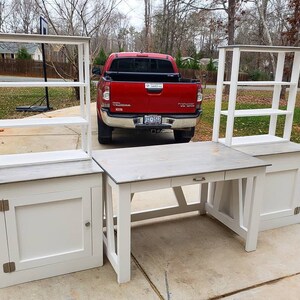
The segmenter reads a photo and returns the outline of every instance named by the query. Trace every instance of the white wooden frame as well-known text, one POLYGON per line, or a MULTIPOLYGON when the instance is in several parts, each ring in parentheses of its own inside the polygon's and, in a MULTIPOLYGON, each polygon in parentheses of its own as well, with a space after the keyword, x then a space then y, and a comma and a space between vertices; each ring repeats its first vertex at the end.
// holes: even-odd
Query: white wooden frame
POLYGON ((0 34, 0 42, 38 43, 74 45, 78 47, 78 56, 79 78, 78 82, 65 81, 59 82, 34 82, 30 81, 22 82, 0 82, 0 87, 75 87, 79 87, 80 91, 80 115, 75 117, 40 118, 7 120, 0 120, 0 128, 47 126, 81 125, 81 149, 77 150, 71 150, 46 152, 0 155, 0 167, 15 166, 27 164, 46 163, 68 161, 73 161, 91 159, 91 131, 90 108, 90 76, 89 44, 90 38, 86 37, 66 36, 37 35, 23 34, 0 34))
POLYGON ((104 247, 107 256, 117 274, 117 279, 119 283, 124 283, 130 280, 131 269, 130 265, 131 239, 131 221, 136 221, 192 211, 199 211, 200 215, 207 212, 230 228, 246 240, 245 251, 254 251, 256 248, 259 228, 260 208, 262 200, 265 171, 266 167, 256 167, 237 170, 168 178, 120 184, 116 184, 106 173, 104 176, 104 208, 106 223, 106 234, 103 235, 104 247), (176 206, 131 214, 131 203, 134 193, 139 192, 166 188, 169 187, 173 188, 179 206, 176 206), (219 205, 220 193, 222 193, 222 188, 224 180, 233 180, 235 184, 234 204, 236 208, 234 215, 231 217, 222 212, 219 205), (193 184, 199 184, 201 181, 201 194, 199 203, 188 205, 184 197, 181 186, 193 184), (116 192, 116 199, 118 207, 117 215, 114 221, 112 192, 113 188, 116 192), (208 183, 217 184, 217 192, 213 195, 208 195, 208 183), (117 235, 117 241, 115 241, 114 223, 116 223, 117 235), (246 182, 245 188, 242 184, 242 177, 246 182), (245 194, 245 203, 241 200, 245 194))
POLYGON ((219 61, 217 83, 215 107, 213 133, 212 141, 224 143, 227 146, 235 146, 243 144, 256 144, 283 141, 290 141, 296 97, 300 71, 300 48, 293 47, 245 46, 241 45, 239 46, 230 46, 220 47, 219 52, 219 61), (242 52, 259 52, 278 53, 276 72, 274 81, 238 81, 240 57, 242 52), (272 107, 267 109, 262 109, 236 110, 236 99, 238 86, 273 86, 273 96, 272 107), (234 121, 236 117, 246 117, 248 116, 270 116, 269 132, 267 135, 263 135, 240 137, 233 137, 234 121), (290 83, 282 81, 285 57, 286 53, 294 53, 294 59, 290 83), (282 85, 288 85, 290 89, 289 93, 287 110, 279 110, 280 93, 282 85), (233 51, 233 56, 231 70, 231 77, 230 81, 224 81, 226 53, 228 51, 233 51), (276 136, 277 115, 286 115, 283 138, 276 136), (230 85, 228 110, 223 112, 222 107, 222 93, 224 85, 230 85), (226 131, 225 138, 220 138, 219 135, 221 114, 227 116, 226 131))

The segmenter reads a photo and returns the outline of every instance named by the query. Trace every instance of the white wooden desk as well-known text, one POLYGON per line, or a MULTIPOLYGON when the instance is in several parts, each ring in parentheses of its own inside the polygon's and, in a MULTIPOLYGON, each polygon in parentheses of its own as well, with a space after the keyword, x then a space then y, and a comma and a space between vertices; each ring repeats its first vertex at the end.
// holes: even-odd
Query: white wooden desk
POLYGON ((106 223, 106 235, 104 239, 106 254, 117 274, 119 283, 130 281, 131 221, 131 201, 134 193, 173 187, 179 206, 139 213, 132 217, 132 221, 172 214, 198 210, 202 215, 206 211, 211 214, 246 240, 246 251, 252 251, 256 249, 259 224, 259 219, 264 177, 267 163, 215 142, 201 142, 196 143, 142 147, 95 151, 92 156, 105 172, 105 194, 104 198, 106 223), (237 184, 234 195, 236 208, 233 217, 228 216, 219 209, 217 192, 211 196, 210 203, 206 203, 208 182, 223 182, 227 180, 240 179, 245 177, 244 184, 237 184), (181 186, 202 183, 201 201, 196 204, 188 205, 184 198, 181 186), (117 247, 115 243, 112 201, 112 188, 116 191, 118 208, 117 217, 117 247), (244 215, 247 215, 248 224, 247 229, 244 225, 244 215), (241 194, 245 195, 245 203, 242 202, 241 194))

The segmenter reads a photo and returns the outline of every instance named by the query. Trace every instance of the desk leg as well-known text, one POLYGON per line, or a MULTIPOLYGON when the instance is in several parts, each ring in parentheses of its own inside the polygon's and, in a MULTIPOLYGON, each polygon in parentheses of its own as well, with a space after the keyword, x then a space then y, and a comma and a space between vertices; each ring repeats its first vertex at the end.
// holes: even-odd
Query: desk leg
POLYGON ((117 222, 117 244, 118 266, 118 283, 124 283, 130 281, 131 267, 130 261, 131 245, 131 199, 130 184, 123 184, 117 186, 118 195, 117 196, 118 205, 117 222))
POLYGON ((208 183, 204 183, 200 185, 201 192, 200 193, 200 205, 199 214, 201 215, 205 215, 206 213, 206 207, 205 207, 207 202, 208 194, 208 183))
MULTIPOLYGON (((265 168, 259 172, 254 179, 252 198, 249 217, 248 222, 248 229, 247 233, 245 250, 248 252, 256 250, 258 236, 261 206, 262 203, 265 174, 265 168)), ((248 180, 247 181, 246 189, 251 188, 252 182, 248 180)), ((248 194, 247 192, 246 190, 246 194, 248 194)))

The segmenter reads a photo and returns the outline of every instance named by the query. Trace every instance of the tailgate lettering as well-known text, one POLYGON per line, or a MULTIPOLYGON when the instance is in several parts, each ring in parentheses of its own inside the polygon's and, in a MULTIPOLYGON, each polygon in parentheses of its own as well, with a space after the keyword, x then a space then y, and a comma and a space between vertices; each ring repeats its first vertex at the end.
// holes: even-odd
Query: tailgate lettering
POLYGON ((145 88, 148 89, 163 89, 163 83, 145 83, 145 88))

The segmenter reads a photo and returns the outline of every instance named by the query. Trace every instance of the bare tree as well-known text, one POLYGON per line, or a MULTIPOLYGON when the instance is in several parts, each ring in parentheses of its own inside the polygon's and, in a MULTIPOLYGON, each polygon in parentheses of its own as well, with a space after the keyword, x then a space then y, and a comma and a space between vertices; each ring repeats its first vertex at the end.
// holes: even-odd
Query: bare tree
POLYGON ((145 51, 148 52, 150 51, 151 45, 151 23, 152 25, 151 18, 151 0, 144 0, 144 5, 145 11, 144 15, 145 31, 145 51))
POLYGON ((0 32, 6 32, 10 31, 9 28, 9 23, 11 16, 11 15, 15 8, 15 4, 9 0, 0 0, 0 32))
POLYGON ((12 26, 14 27, 14 31, 17 32, 28 33, 32 33, 37 32, 38 26, 39 17, 38 8, 35 2, 35 0, 13 0, 14 10, 12 14, 12 26))
MULTIPOLYGON (((87 36, 91 37, 91 60, 92 62, 100 50, 100 44, 99 37, 105 30, 112 13, 116 6, 118 0, 39 0, 35 0, 40 10, 49 22, 51 32, 55 34, 87 36)), ((64 53, 67 59, 73 66, 73 74, 68 75, 75 81, 78 81, 78 70, 77 57, 78 57, 76 48, 69 46, 64 48, 64 53)), ((76 97, 79 98, 79 89, 76 89, 76 97)))

